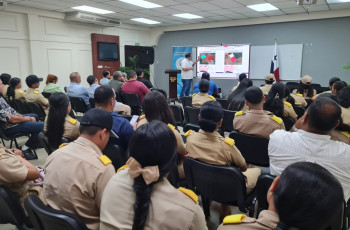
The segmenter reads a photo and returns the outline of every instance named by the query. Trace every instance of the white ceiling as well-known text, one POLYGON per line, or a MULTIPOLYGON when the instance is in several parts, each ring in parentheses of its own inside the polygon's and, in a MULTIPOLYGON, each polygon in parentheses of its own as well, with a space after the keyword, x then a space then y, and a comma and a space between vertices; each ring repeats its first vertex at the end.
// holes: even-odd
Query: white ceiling
MULTIPOLYGON (((161 5, 164 7, 149 9, 143 8, 115 0, 7 0, 9 4, 18 5, 60 12, 69 12, 74 11, 71 7, 83 5, 114 11, 116 13, 104 15, 106 16, 117 19, 126 24, 134 24, 152 27, 169 26, 196 23, 202 23, 252 18, 263 17, 301 13, 307 13, 307 6, 297 6, 296 0, 147 0, 161 5), (255 11, 245 6, 259 3, 270 3, 280 10, 260 12, 255 11), (203 17, 203 18, 192 20, 179 18, 171 15, 181 13, 192 13, 203 17), (129 19, 141 17, 161 22, 160 24, 150 25, 132 21, 129 19)), ((309 11, 310 13, 318 11, 329 11, 350 8, 350 2, 346 3, 329 4, 324 0, 317 0, 317 4, 310 6, 309 11)))

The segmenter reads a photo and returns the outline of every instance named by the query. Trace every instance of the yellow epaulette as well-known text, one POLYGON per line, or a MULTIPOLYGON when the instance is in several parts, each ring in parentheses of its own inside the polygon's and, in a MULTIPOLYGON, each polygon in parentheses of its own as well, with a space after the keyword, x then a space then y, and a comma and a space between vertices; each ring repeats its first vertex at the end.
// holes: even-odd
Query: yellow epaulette
POLYGON ((175 129, 175 126, 171 125, 173 124, 168 124, 168 127, 170 127, 172 131, 175 129))
POLYGON ((211 95, 209 95, 209 99, 210 98, 215 101, 217 100, 211 95))
POLYGON ((117 174, 120 170, 121 171, 125 169, 130 167, 127 165, 125 165, 121 167, 117 170, 117 174))
POLYGON ((271 118, 272 120, 279 124, 282 124, 283 120, 279 117, 278 117, 275 115, 274 114, 271 118))
POLYGON ((59 149, 69 144, 70 143, 61 143, 63 144, 59 145, 59 149))
POLYGON ((105 155, 101 155, 103 156, 99 157, 99 160, 105 165, 107 165, 113 162, 105 155))
POLYGON ((39 94, 39 91, 35 90, 34 91, 35 94, 39 94))
POLYGON ((238 116, 239 116, 243 115, 243 111, 239 111, 235 113, 235 117, 238 116))
POLYGON ((184 135, 186 137, 187 137, 191 134, 192 130, 188 130, 184 135))
POLYGON ((180 186, 179 191, 180 191, 187 195, 188 196, 196 203, 198 202, 198 197, 192 190, 181 187, 180 186))
POLYGON ((289 107, 292 107, 291 103, 290 103, 286 101, 285 100, 284 104, 289 107))
POLYGON ((0 158, 2 156, 1 152, 0 154, 0 158))
POLYGON ((295 94, 298 96, 303 97, 303 95, 301 94, 295 94))
POLYGON ((197 94, 195 93, 191 96, 193 97, 197 94))
POLYGON ((227 216, 224 218, 223 222, 224 226, 226 224, 238 224, 242 222, 242 220, 247 216, 243 214, 234 214, 236 215, 231 215, 227 216))
POLYGON ((350 132, 346 131, 341 131, 342 134, 347 137, 350 138, 350 132))
POLYGON ((140 121, 141 119, 145 118, 145 115, 141 115, 139 118, 140 121))
POLYGON ((233 146, 235 143, 234 139, 227 137, 225 139, 225 143, 231 146, 233 146))
POLYGON ((74 125, 78 122, 76 121, 78 120, 71 118, 67 121, 70 123, 74 125))
POLYGON ((23 94, 23 91, 21 90, 17 91, 21 94, 23 94))

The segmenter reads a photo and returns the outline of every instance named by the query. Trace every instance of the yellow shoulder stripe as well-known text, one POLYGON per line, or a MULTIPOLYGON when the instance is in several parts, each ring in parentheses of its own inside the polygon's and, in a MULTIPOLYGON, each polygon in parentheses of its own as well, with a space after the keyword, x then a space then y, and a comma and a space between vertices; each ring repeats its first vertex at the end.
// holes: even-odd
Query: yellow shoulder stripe
POLYGON ((210 98, 215 101, 217 100, 211 95, 209 95, 209 99, 210 98))
POLYGON ((1 152, 0 154, 0 158, 2 156, 1 152))
POLYGON ((63 144, 59 145, 59 148, 61 148, 69 144, 67 143, 61 143, 63 144))
POLYGON ((107 165, 113 162, 105 155, 101 155, 103 156, 99 157, 99 160, 105 165, 107 165))
POLYGON ((295 94, 298 96, 303 97, 303 95, 301 94, 295 94))
POLYGON ((198 202, 198 197, 192 190, 181 187, 180 186, 179 191, 180 191, 187 195, 188 196, 196 203, 198 202))
POLYGON ((286 101, 285 100, 284 104, 289 107, 292 107, 291 103, 290 103, 286 101))
POLYGON ((186 137, 187 137, 191 134, 192 130, 188 130, 184 135, 186 137))
POLYGON ((279 124, 282 124, 283 120, 281 118, 274 115, 271 117, 272 120, 279 124))
POLYGON ((125 165, 121 167, 117 170, 117 174, 120 170, 121 171, 125 169, 130 167, 127 165, 125 165))
POLYGON ((347 137, 350 138, 350 132, 346 131, 341 131, 342 134, 347 137))
POLYGON ((223 222, 224 226, 226 224, 238 224, 242 222, 242 220, 247 216, 243 214, 234 214, 236 215, 231 215, 227 216, 224 218, 223 222))
POLYGON ((34 92, 35 94, 39 94, 39 91, 35 90, 34 92))
POLYGON ((74 125, 78 122, 76 121, 78 120, 71 118, 67 121, 70 123, 74 125))
POLYGON ((191 96, 193 97, 197 94, 195 93, 191 96))
POLYGON ((231 146, 233 146, 235 144, 234 139, 227 137, 225 139, 225 143, 231 146))
POLYGON ((170 127, 172 131, 176 128, 171 124, 168 124, 168 127, 170 127))
POLYGON ((17 91, 21 94, 23 94, 23 91, 21 90, 17 91))
POLYGON ((243 111, 239 111, 235 113, 235 117, 238 116, 239 116, 243 115, 243 111))

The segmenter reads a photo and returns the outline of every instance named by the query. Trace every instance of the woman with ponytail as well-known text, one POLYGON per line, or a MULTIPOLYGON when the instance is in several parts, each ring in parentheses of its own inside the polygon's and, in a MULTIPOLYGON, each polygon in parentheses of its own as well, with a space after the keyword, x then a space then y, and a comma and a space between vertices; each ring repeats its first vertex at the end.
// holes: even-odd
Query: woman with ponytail
POLYGON ((197 197, 192 191, 181 188, 179 190, 174 188, 166 178, 173 164, 176 154, 176 141, 174 133, 167 125, 160 121, 155 120, 138 128, 130 139, 129 146, 130 157, 125 166, 119 169, 106 186, 102 198, 100 218, 100 230, 117 230, 121 229, 126 230, 163 229, 171 230, 180 229, 190 229, 207 230, 204 214, 197 202, 197 197))
POLYGON ((67 95, 62 93, 55 93, 50 96, 49 101, 49 111, 48 115, 45 120, 44 125, 44 132, 48 138, 48 142, 51 147, 57 149, 62 142, 62 137, 68 138, 71 142, 72 141, 78 138, 80 134, 79 130, 80 122, 72 118, 68 115, 71 111, 71 107, 69 99, 67 95))
POLYGON ((247 78, 246 78, 242 80, 236 90, 231 93, 228 98, 226 103, 226 108, 227 110, 236 111, 244 111, 248 110, 248 108, 245 104, 245 99, 244 94, 248 88, 252 86, 253 84, 251 80, 247 78))
POLYGON ((15 78, 11 78, 9 82, 9 86, 6 93, 8 98, 11 100, 16 99, 24 99, 23 92, 24 91, 20 89, 22 88, 22 83, 20 78, 14 77, 15 78))
POLYGON ((279 117, 283 117, 284 109, 284 101, 283 103, 285 89, 284 88, 285 86, 281 83, 277 83, 273 85, 269 92, 265 102, 264 105, 264 110, 270 111, 271 112, 275 115, 279 117))

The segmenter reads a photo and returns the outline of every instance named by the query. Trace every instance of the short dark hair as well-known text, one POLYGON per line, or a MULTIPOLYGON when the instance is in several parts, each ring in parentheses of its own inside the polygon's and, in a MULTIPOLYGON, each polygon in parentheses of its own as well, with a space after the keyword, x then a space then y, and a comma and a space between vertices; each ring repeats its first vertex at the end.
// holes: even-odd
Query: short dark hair
POLYGON ((93 136, 97 134, 96 133, 102 130, 103 130, 103 128, 95 126, 88 126, 80 124, 79 128, 80 134, 84 134, 89 136, 93 136))
POLYGON ((334 82, 332 86, 333 86, 334 90, 336 90, 338 93, 342 88, 346 87, 346 84, 342 81, 337 81, 335 82, 334 82))
POLYGON ((100 86, 95 90, 94 95, 95 104, 100 105, 106 105, 109 103, 110 99, 115 97, 115 95, 111 86, 107 85, 102 85, 104 86, 100 86))
POLYGON ((135 76, 136 72, 132 70, 131 69, 128 73, 128 79, 133 78, 135 76))
POLYGON ((346 87, 342 89, 338 92, 337 97, 339 101, 339 103, 342 107, 347 108, 349 108, 350 106, 350 87, 346 87))
POLYGON ((136 71, 136 73, 138 77, 142 75, 143 71, 141 68, 138 68, 136 71))
POLYGON ((333 84, 337 81, 341 81, 341 79, 337 77, 334 77, 329 80, 329 85, 332 86, 333 86, 333 84))
POLYGON ((186 59, 187 58, 189 57, 192 56, 192 54, 188 52, 185 54, 186 59))
POLYGON ((210 85, 208 80, 204 79, 202 79, 199 81, 199 85, 198 87, 200 92, 203 93, 207 93, 209 90, 210 85))
POLYGON ((268 84, 274 84, 272 83, 276 80, 271 79, 273 80, 265 80, 265 83, 268 84))
POLYGON ((335 127, 341 116, 341 108, 336 102, 329 98, 325 97, 317 97, 317 98, 309 107, 307 111, 309 118, 308 124, 310 128, 321 131, 326 132, 330 131, 331 130, 335 127))
POLYGON ((87 78, 87 82, 88 82, 90 86, 94 83, 96 79, 93 75, 89 75, 87 78))
POLYGON ((210 74, 207 72, 203 72, 202 77, 201 75, 201 79, 205 79, 209 81, 210 81, 210 74))
POLYGON ((339 100, 338 100, 337 96, 331 93, 322 93, 317 96, 321 98, 323 97, 326 97, 332 99, 333 100, 339 104, 339 100))
POLYGON ((220 103, 216 101, 208 101, 201 106, 200 111, 200 115, 199 124, 201 129, 207 132, 214 132, 217 127, 217 123, 223 118, 223 111, 222 107, 220 103))
POLYGON ((4 85, 8 85, 11 78, 11 75, 6 73, 2 73, 0 76, 0 79, 4 85))
POLYGON ((247 78, 247 75, 245 73, 241 73, 239 76, 239 81, 241 81, 246 78, 247 78))
POLYGON ((103 72, 103 76, 106 77, 111 73, 107 70, 104 70, 103 72))
POLYGON ((262 90, 258 87, 254 86, 251 86, 246 90, 244 94, 245 98, 246 101, 254 105, 256 105, 262 102, 263 98, 263 94, 262 90))

